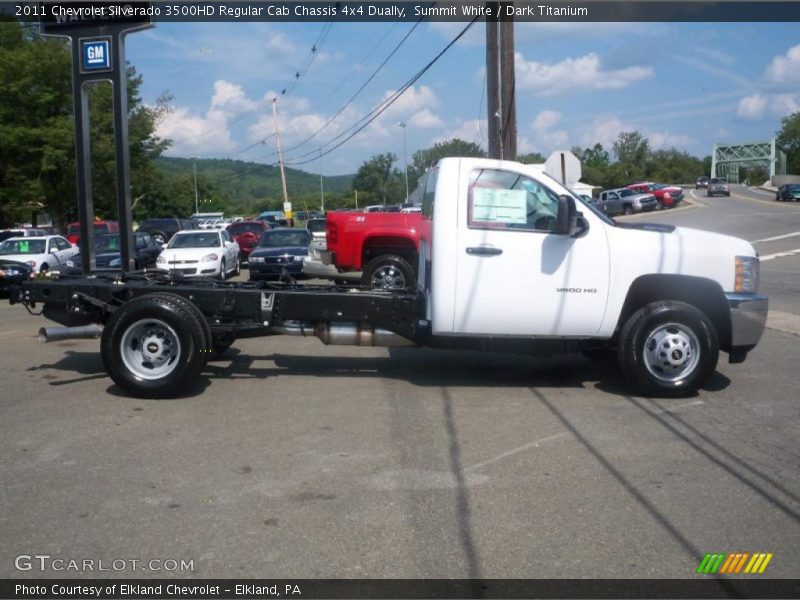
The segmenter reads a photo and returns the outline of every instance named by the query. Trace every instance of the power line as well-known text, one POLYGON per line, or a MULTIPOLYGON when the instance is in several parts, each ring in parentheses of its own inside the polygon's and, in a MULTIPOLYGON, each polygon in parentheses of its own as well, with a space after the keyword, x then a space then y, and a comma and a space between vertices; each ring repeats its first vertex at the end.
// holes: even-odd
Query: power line
MULTIPOLYGON (((472 27, 479 17, 476 16, 430 61, 398 90, 382 102, 347 130, 357 127, 349 136, 331 148, 323 152, 315 148, 313 152, 318 156, 314 158, 302 161, 298 160, 292 162, 284 161, 284 166, 297 166, 309 163, 329 154, 343 145, 359 133, 381 115, 386 110, 410 87, 417 81, 472 27)), ((254 165, 250 173, 275 165, 254 165)), ((219 184, 234 178, 234 174, 216 182, 219 184)), ((328 144, 348 133, 346 131, 326 143, 328 144)), ((297 157, 298 159, 307 156, 310 152, 297 157)), ((235 177, 241 176, 238 173, 235 177)))
MULTIPOLYGON (((234 115, 232 119, 221 126, 177 140, 177 143, 183 143, 200 138, 204 137, 210 134, 226 129, 248 117, 259 112, 271 104, 276 98, 271 98, 263 101, 254 108, 243 111, 234 115)), ((318 35, 302 68, 302 72, 298 70, 289 94, 293 90, 299 80, 307 72, 331 29, 334 21, 330 20, 325 23, 319 35, 318 35)), ((281 95, 288 93, 285 88, 281 95)))
POLYGON ((286 150, 288 152, 298 149, 308 143, 323 131, 336 119, 343 113, 346 109, 361 93, 403 45, 420 24, 423 19, 419 19, 413 26, 368 78, 334 115, 329 119, 315 132, 302 141, 286 150))
MULTIPOLYGON (((466 25, 456 37, 449 43, 426 65, 415 75, 409 80, 396 92, 367 115, 368 119, 343 140, 321 154, 321 156, 326 156, 343 145, 359 133, 376 119, 384 112, 410 87, 418 80, 464 35, 479 18, 476 17, 466 25)), ((296 166, 306 164, 316 159, 309 159, 304 161, 297 161, 289 163, 284 163, 296 166)), ((362 118, 359 122, 365 121, 362 118)), ((341 135, 333 139, 341 137, 341 135)))

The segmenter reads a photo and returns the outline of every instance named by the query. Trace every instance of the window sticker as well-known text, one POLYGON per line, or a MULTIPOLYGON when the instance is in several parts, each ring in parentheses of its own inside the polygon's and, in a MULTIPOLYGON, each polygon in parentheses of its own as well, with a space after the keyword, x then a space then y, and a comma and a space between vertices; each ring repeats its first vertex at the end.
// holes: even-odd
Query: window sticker
POLYGON ((527 192, 522 190, 488 189, 472 188, 473 201, 472 212, 472 221, 486 223, 518 224, 525 225, 527 221, 527 207, 526 202, 527 192))
POLYGON ((20 244, 20 252, 23 253, 29 253, 30 250, 28 241, 21 241, 20 244))

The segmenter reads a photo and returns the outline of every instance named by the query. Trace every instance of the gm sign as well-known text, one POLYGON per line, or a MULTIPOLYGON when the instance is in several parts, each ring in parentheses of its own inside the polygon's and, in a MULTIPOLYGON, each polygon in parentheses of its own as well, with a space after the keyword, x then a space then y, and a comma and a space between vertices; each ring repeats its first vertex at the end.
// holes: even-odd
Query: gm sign
POLYGON ((98 39, 80 39, 81 63, 81 72, 85 73, 103 71, 112 71, 112 66, 110 52, 111 47, 110 38, 102 38, 98 39))

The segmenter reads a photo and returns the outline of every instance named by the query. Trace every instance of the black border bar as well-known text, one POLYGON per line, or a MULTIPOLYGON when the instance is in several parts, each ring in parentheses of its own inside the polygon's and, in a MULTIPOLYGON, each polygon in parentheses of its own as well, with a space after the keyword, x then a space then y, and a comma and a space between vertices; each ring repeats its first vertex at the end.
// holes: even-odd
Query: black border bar
MULTIPOLYGON (((320 1, 316 0, 279 2, 262 0, 200 1, 151 2, 147 3, 118 1, 76 2, 48 2, 49 10, 45 15, 30 9, 26 12, 16 7, 41 6, 37 3, 0 1, 0 9, 7 13, 11 9, 20 20, 32 22, 40 20, 68 22, 62 15, 57 19, 52 13, 53 7, 72 10, 73 22, 114 19, 119 20, 148 19, 153 22, 322 22, 331 20, 342 22, 415 22, 421 20, 447 22, 469 22, 476 18, 485 19, 487 3, 473 0, 406 1, 378 0, 371 2, 339 0, 320 1), (140 9, 147 4, 148 15, 135 15, 132 9, 140 9)), ((539 0, 518 0, 494 8, 501 13, 490 17, 503 21, 513 19, 518 22, 800 22, 800 2, 796 1, 657 1, 637 0, 622 2, 607 0, 576 0, 572 2, 539 0)))
POLYGON ((391 580, 357 579, 332 580, 318 579, 243 580, 223 579, 6 579, 0 580, 0 599, 86 600, 99 598, 137 600, 172 600, 184 598, 193 600, 294 598, 303 599, 458 599, 538 599, 551 598, 600 599, 623 598, 673 598, 677 599, 736 598, 789 599, 800 598, 800 579, 734 578, 699 577, 692 579, 495 579, 477 580, 461 579, 403 579, 391 580))

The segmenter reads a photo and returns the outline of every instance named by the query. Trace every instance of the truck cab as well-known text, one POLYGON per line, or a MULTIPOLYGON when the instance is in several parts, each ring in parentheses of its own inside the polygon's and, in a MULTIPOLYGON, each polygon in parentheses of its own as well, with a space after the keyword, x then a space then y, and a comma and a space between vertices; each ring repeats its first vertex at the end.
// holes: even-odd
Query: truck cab
POLYGON ((647 384, 644 389, 677 389, 684 385, 689 374, 710 373, 706 358, 715 365, 718 348, 728 352, 732 362, 740 362, 758 341, 766 319, 767 299, 757 294, 758 258, 751 244, 738 238, 685 228, 637 223, 618 224, 576 197, 565 187, 542 172, 519 163, 471 158, 445 158, 428 174, 423 199, 418 285, 424 294, 433 337, 512 337, 597 340, 618 351, 624 370, 647 384))

